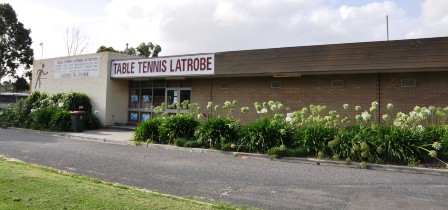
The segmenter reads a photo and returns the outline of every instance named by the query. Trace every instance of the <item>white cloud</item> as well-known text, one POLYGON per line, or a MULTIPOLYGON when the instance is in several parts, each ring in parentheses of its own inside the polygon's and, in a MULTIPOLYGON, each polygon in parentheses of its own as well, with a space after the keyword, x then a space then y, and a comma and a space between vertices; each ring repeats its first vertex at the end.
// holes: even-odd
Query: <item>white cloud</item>
POLYGON ((416 21, 412 23, 412 26, 409 31, 407 31, 405 38, 431 37, 432 36, 436 37, 439 36, 448 36, 448 1, 444 0, 427 0, 422 3, 421 10, 421 14, 420 18, 416 21))
POLYGON ((93 52, 101 45, 111 46, 120 50, 124 50, 126 42, 131 46, 150 41, 161 45, 163 49, 161 55, 168 55, 215 52, 233 50, 294 46, 350 42, 386 40, 386 25, 385 16, 389 15, 391 39, 397 39, 438 36, 448 36, 448 0, 426 0, 421 2, 421 15, 409 15, 397 1, 361 1, 368 2, 358 6, 348 5, 335 6, 337 1, 327 0, 211 0, 103 0, 91 1, 87 0, 71 1, 29 0, 30 1, 10 0, 19 15, 19 20, 32 30, 33 46, 36 58, 40 59, 40 42, 44 42, 44 57, 57 57, 66 55, 62 37, 67 27, 77 26, 89 36, 93 44, 89 52, 93 52))

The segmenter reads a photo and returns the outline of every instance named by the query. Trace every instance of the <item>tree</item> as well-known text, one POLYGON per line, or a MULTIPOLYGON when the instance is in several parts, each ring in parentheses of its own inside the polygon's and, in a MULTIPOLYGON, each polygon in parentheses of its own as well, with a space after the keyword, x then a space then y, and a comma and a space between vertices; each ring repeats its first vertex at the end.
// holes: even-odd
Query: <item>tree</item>
POLYGON ((13 86, 13 82, 12 84, 11 80, 7 81, 4 81, 4 82, 0 84, 1 90, 0 88, 0 92, 13 92, 14 87, 13 86))
POLYGON ((16 71, 20 65, 24 65, 25 69, 29 69, 32 64, 34 52, 31 48, 32 40, 30 36, 31 29, 25 29, 22 23, 18 21, 17 16, 14 10, 11 5, 6 3, 7 4, 0 4, 0 79, 6 76, 10 76, 15 75, 16 71))
POLYGON ((149 57, 158 57, 158 55, 161 51, 162 50, 160 46, 159 45, 155 45, 151 42, 150 42, 147 44, 146 45, 143 41, 141 44, 137 46, 136 50, 138 55, 140 56, 149 57))
POLYGON ((118 51, 116 50, 112 47, 100 46, 102 47, 98 48, 97 53, 109 51, 112 52, 117 52, 126 54, 131 55, 136 55, 146 57, 158 57, 158 55, 161 51, 162 50, 160 46, 158 45, 154 45, 151 41, 147 44, 146 44, 142 42, 142 43, 135 48, 133 47, 128 48, 128 44, 126 44, 126 49, 122 51, 118 51))
POLYGON ((15 77, 17 78, 15 82, 13 83, 14 91, 17 92, 24 92, 29 90, 30 86, 30 85, 24 77, 23 76, 21 77, 15 77))
POLYGON ((73 27, 71 29, 67 28, 66 33, 66 37, 65 35, 64 40, 67 49, 67 53, 69 57, 70 56, 81 54, 90 46, 90 41, 88 37, 77 28, 73 27))
POLYGON ((105 52, 120 52, 116 50, 112 47, 109 47, 101 46, 96 52, 96 53, 105 52))
POLYGON ((124 53, 130 55, 137 55, 137 53, 135 48, 131 47, 131 48, 126 49, 121 53, 124 53))

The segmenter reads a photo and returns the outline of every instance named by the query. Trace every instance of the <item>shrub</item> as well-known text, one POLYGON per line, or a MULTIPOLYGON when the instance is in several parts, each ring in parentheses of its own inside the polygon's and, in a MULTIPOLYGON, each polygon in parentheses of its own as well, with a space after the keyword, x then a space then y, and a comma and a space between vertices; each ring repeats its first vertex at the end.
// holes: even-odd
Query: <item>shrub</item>
POLYGON ((308 125, 302 126, 296 129, 296 133, 294 139, 293 147, 306 151, 310 155, 314 156, 321 152, 325 152, 327 147, 328 142, 334 139, 334 136, 337 130, 337 129, 333 127, 329 127, 322 125, 316 125, 312 126, 308 125))
POLYGON ((49 130, 56 131, 69 131, 71 127, 71 116, 69 111, 63 110, 57 110, 51 117, 51 119, 49 125, 49 130))
POLYGON ((159 118, 151 118, 151 119, 141 122, 136 128, 134 134, 134 140, 137 141, 147 141, 155 143, 159 143, 160 142, 159 135, 159 127, 163 121, 159 118))
POLYGON ((78 93, 74 92, 75 93, 69 93, 64 96, 63 95, 64 104, 64 108, 68 110, 81 110, 91 113, 92 107, 90 101, 90 100, 86 94, 82 93, 78 93))
POLYGON ((52 118, 53 113, 55 113, 58 111, 57 110, 51 107, 49 107, 45 108, 39 109, 30 114, 31 120, 31 128, 37 130, 49 130, 50 126, 50 122, 52 118))
POLYGON ((192 115, 182 114, 174 115, 168 117, 163 120, 159 128, 160 138, 160 142, 169 144, 173 143, 176 138, 183 137, 191 139, 194 135, 195 130, 199 123, 196 120, 192 115))
POLYGON ((99 129, 100 127, 100 122, 98 117, 91 113, 87 112, 86 112, 84 116, 84 128, 88 130, 92 130, 99 129))
POLYGON ((196 148, 202 147, 203 145, 201 141, 193 140, 189 140, 191 141, 188 141, 185 143, 185 147, 196 148))
POLYGON ((175 145, 179 147, 185 147, 187 140, 184 138, 178 138, 174 141, 174 145, 175 145))
POLYGON ((13 109, 11 105, 7 105, 9 106, 0 106, 0 127, 5 127, 14 126, 16 122, 17 116, 13 109))
POLYGON ((199 126, 195 133, 195 135, 200 141, 204 143, 206 147, 218 149, 224 149, 228 150, 231 143, 236 143, 238 139, 239 133, 241 127, 238 121, 225 117, 215 117, 217 118, 212 118, 206 121, 199 126))
MULTIPOLYGON (((366 155, 370 154, 370 148, 368 153, 364 153, 367 148, 361 148, 361 144, 366 143, 371 145, 372 139, 377 135, 375 131, 370 128, 372 127, 366 127, 357 125, 355 126, 350 126, 343 129, 339 129, 335 134, 334 139, 327 143, 329 154, 336 155, 342 159, 350 158, 352 160, 359 161, 363 160, 362 154, 366 155)), ((373 146, 370 147, 373 148, 373 146)))
POLYGON ((281 118, 262 118, 243 128, 242 133, 242 137, 239 144, 242 150, 250 152, 265 153, 268 149, 282 145, 287 146, 291 144, 293 137, 293 127, 287 122, 281 118))
POLYGON ((421 137, 419 132, 407 127, 384 126, 380 126, 378 132, 378 136, 374 143, 376 146, 376 153, 378 157, 385 161, 393 162, 394 163, 407 164, 409 160, 416 161, 423 160, 427 160, 429 157, 425 151, 420 148, 426 144, 430 144, 429 142, 425 142, 421 137))
POLYGON ((287 155, 287 150, 285 146, 286 145, 282 145, 277 147, 273 147, 269 149, 268 148, 267 154, 274 157, 275 158, 279 158, 283 157, 287 155))

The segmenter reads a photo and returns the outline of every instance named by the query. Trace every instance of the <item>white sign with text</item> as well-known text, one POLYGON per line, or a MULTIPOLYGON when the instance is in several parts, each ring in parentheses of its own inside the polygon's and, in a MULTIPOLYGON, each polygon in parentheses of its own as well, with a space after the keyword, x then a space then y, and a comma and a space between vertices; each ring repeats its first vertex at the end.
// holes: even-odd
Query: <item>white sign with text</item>
POLYGON ((111 65, 111 78, 125 78, 148 77, 159 77, 182 76, 207 75, 214 75, 214 67, 215 63, 214 58, 214 54, 204 54, 200 55, 184 56, 154 58, 130 60, 125 60, 113 61, 111 65))
POLYGON ((73 78, 97 77, 98 77, 99 73, 99 69, 100 57, 96 56, 98 57, 79 58, 59 60, 54 61, 54 79, 73 78))

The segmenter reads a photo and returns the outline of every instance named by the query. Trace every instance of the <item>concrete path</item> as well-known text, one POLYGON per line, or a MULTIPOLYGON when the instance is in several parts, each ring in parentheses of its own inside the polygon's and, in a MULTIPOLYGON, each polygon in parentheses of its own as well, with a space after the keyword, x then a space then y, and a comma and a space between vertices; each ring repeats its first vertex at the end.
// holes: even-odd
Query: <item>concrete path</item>
POLYGON ((141 147, 104 143, 100 141, 88 141, 68 138, 30 131, 6 129, 0 131, 0 154, 13 158, 110 181, 182 196, 191 196, 220 201, 253 206, 269 209, 448 209, 448 178, 440 176, 357 169, 282 162, 250 157, 240 158, 209 153, 196 153, 185 150, 168 150, 157 146, 141 147))
POLYGON ((102 129, 98 130, 86 130, 83 132, 78 133, 74 132, 62 133, 63 135, 71 138, 74 137, 101 141, 102 140, 111 141, 119 143, 130 143, 129 141, 132 139, 133 135, 133 131, 122 130, 108 129, 102 129))

